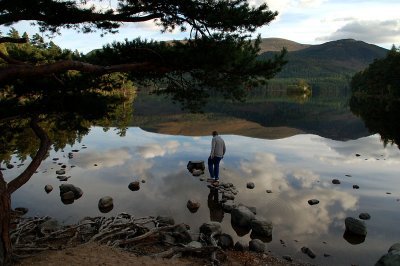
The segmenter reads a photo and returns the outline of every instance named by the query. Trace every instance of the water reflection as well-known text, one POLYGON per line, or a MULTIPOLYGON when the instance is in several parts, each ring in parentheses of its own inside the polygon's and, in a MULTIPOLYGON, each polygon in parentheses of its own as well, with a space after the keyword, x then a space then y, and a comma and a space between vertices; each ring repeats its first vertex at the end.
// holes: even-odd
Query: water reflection
MULTIPOLYGON (((371 261, 376 261, 396 239, 399 233, 395 224, 400 218, 398 210, 400 203, 395 200, 400 197, 398 173, 399 152, 396 147, 383 147, 377 135, 353 141, 343 142, 334 141, 313 135, 301 135, 279 140, 265 140, 229 135, 223 135, 227 148, 227 153, 221 165, 221 181, 234 183, 238 191, 234 203, 257 207, 257 217, 272 221, 274 227, 272 239, 267 239, 269 248, 274 254, 283 255, 289 254, 302 260, 325 265, 350 264, 367 264, 371 261), (368 234, 365 242, 349 240, 344 234, 344 220, 347 216, 358 217, 359 212, 369 212, 373 218, 367 222, 368 234), (317 254, 317 258, 312 260, 300 252, 301 246, 308 246, 317 254), (245 187, 248 181, 255 182, 255 188, 251 190, 245 187), (308 199, 318 199, 320 204, 309 206, 308 199), (332 185, 332 178, 340 179, 341 185, 332 185), (378 155, 384 155, 382 160, 371 160, 378 155), (358 184, 361 189, 353 190, 353 184, 358 184), (330 254, 329 259, 323 257, 324 252, 330 254), (362 154, 357 158, 356 153, 362 154)), ((68 223, 76 222, 84 216, 115 215, 120 212, 128 212, 136 216, 159 215, 172 215, 176 222, 188 223, 194 231, 205 221, 221 221, 225 232, 237 239, 250 240, 249 231, 241 232, 230 224, 230 214, 223 212, 218 192, 208 187, 208 183, 193 175, 186 169, 188 160, 204 160, 208 157, 210 138, 173 136, 150 133, 137 128, 129 128, 122 139, 112 131, 105 132, 100 128, 94 127, 80 142, 57 151, 53 150, 28 183, 13 194, 13 207, 22 206, 29 208, 29 215, 49 215, 68 223), (82 189, 84 195, 72 204, 64 205, 60 200, 58 185, 63 183, 56 178, 56 172, 60 167, 57 163, 66 164, 66 174, 71 176, 68 182, 82 189), (97 207, 99 199, 106 196, 113 197, 114 207, 108 214, 101 214, 97 207), (185 207, 189 198, 202 204, 196 213, 192 213, 185 207), (130 182, 144 180, 138 191, 131 191, 128 187, 130 182), (55 188, 49 195, 43 190, 47 183, 55 188), (71 159, 67 155, 75 149, 79 150, 71 159), (59 158, 56 165, 51 158, 59 158)), ((5 178, 15 176, 21 169, 13 168, 4 171, 5 178)))

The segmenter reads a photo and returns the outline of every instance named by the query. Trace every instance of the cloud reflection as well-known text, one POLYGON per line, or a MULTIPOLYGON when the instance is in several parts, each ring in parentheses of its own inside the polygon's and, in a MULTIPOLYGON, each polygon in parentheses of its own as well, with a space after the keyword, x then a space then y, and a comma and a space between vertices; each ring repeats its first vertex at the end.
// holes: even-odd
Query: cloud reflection
POLYGON ((258 206, 262 206, 257 215, 263 216, 264 218, 272 220, 274 225, 279 227, 280 234, 284 235, 297 236, 307 234, 319 235, 328 233, 330 226, 345 217, 347 211, 356 209, 358 202, 358 197, 353 195, 348 192, 339 190, 322 182, 319 175, 310 170, 304 169, 298 169, 292 170, 281 165, 273 154, 265 153, 258 153, 250 160, 240 162, 240 170, 252 180, 256 185, 256 190, 250 192, 246 191, 246 195, 242 199, 244 204, 252 204, 258 206), (312 198, 318 199, 321 202, 317 205, 311 206, 306 202, 312 198), (272 190, 273 194, 265 194, 266 189, 272 190))
POLYGON ((121 148, 102 151, 92 152, 83 152, 75 153, 73 158, 70 160, 71 164, 78 166, 82 168, 93 168, 95 164, 101 167, 111 167, 123 165, 127 161, 131 158, 131 154, 129 153, 129 149, 126 147, 121 147, 121 148))
POLYGON ((139 146, 137 147, 137 151, 142 157, 147 159, 150 158, 160 157, 165 155, 168 154, 172 154, 176 152, 180 145, 179 142, 175 141, 168 141, 168 142, 163 145, 162 145, 158 143, 151 143, 144 146, 139 146))

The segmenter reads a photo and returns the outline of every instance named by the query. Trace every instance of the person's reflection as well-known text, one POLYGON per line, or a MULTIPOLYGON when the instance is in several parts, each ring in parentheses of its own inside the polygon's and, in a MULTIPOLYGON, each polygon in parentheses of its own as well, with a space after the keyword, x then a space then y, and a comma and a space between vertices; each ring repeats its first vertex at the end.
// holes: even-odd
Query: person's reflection
POLYGON ((221 202, 219 200, 219 194, 217 189, 215 188, 210 188, 210 192, 208 196, 208 207, 210 211, 210 220, 213 221, 218 222, 222 222, 224 215, 224 213, 221 202))

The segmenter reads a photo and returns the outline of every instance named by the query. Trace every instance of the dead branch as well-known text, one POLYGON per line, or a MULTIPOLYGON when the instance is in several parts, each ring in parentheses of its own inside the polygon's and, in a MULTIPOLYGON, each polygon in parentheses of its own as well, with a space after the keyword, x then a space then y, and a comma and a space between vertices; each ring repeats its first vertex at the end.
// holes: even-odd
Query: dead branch
POLYGON ((179 226, 179 224, 177 225, 172 225, 154 228, 151 229, 147 232, 141 235, 130 239, 124 240, 120 240, 115 242, 113 246, 115 247, 118 246, 129 244, 142 240, 154 234, 164 231, 172 229, 179 226))

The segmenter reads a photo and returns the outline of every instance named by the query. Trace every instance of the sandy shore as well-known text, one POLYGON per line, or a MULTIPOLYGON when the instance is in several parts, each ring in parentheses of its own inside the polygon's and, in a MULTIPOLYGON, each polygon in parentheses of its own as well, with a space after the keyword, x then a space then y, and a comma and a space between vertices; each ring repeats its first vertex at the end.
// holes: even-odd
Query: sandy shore
MULTIPOLYGON (((136 256, 135 254, 107 246, 94 243, 87 243, 75 247, 54 251, 46 251, 33 257, 27 258, 13 264, 13 265, 24 266, 30 265, 35 266, 43 265, 44 266, 79 265, 84 266, 107 265, 140 265, 153 266, 157 265, 170 266, 174 265, 179 266, 192 266, 211 265, 209 258, 193 257, 188 257, 168 259, 154 258, 147 256, 136 256)), ((253 266, 264 265, 275 265, 279 266, 288 265, 296 265, 300 266, 306 264, 293 263, 277 258, 267 254, 260 254, 249 252, 225 251, 226 259, 222 261, 222 265, 238 266, 241 265, 253 266)))

